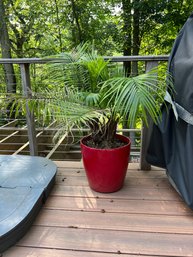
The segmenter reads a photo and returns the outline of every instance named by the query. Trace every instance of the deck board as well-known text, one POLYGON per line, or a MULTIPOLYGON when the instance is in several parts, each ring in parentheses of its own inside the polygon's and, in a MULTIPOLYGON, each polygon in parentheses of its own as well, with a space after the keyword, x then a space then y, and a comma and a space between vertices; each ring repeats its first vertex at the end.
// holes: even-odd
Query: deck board
POLYGON ((135 187, 124 186, 121 191, 122 192, 117 192, 110 194, 100 194, 96 192, 90 190, 88 186, 70 186, 56 185, 58 186, 54 187, 51 193, 52 196, 58 196, 79 197, 91 197, 89 198, 96 197, 101 197, 105 199, 113 198, 118 199, 131 199, 135 200, 139 199, 150 200, 157 200, 178 201, 182 201, 180 196, 178 195, 176 191, 174 191, 172 187, 162 188, 144 188, 140 187, 140 191, 139 188, 135 187))
POLYGON ((87 257, 113 257, 119 254, 132 257, 137 256, 151 257, 154 256, 193 256, 193 212, 189 209, 169 183, 164 171, 160 169, 156 168, 149 172, 138 171, 138 164, 130 164, 125 183, 123 189, 115 193, 109 194, 102 194, 92 191, 88 186, 84 170, 81 162, 56 162, 58 169, 55 186, 45 204, 28 233, 14 246, 4 253, 2 257, 59 257, 63 256, 70 257, 78 257, 82 256, 87 257))
POLYGON ((61 210, 50 210, 44 209, 39 216, 36 221, 34 225, 39 226, 45 226, 69 228, 76 228, 99 229, 106 229, 113 230, 132 231, 151 232, 168 233, 174 233, 178 234, 182 233, 193 234, 193 221, 191 216, 185 220, 183 216, 176 216, 168 215, 166 220, 166 216, 164 215, 136 214, 121 213, 121 220, 120 217, 120 213, 96 212, 85 212, 69 211, 67 215, 61 215, 61 210))
POLYGON ((156 214, 179 215, 186 214, 192 215, 192 211, 187 207, 178 201, 154 200, 145 200, 141 199, 135 200, 119 199, 119 200, 111 198, 112 199, 104 199, 100 197, 98 198, 86 198, 56 197, 58 198, 52 196, 46 201, 45 207, 52 209, 63 210, 85 211, 89 211, 100 212, 101 210, 105 210, 105 212, 129 213, 137 213, 156 214))

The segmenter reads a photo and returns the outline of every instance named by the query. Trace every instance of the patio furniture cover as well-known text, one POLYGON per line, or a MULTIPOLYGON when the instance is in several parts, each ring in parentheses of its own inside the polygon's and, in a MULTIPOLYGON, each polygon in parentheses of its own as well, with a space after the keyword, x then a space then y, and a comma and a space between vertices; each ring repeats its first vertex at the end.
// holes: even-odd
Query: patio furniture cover
POLYGON ((54 183, 57 167, 52 161, 42 157, 33 156, 11 155, 0 155, 0 255, 9 247, 15 243, 27 232, 39 211, 43 204, 47 198, 54 183))
POLYGON ((171 183, 180 194, 190 208, 193 209, 193 12, 182 28, 174 43, 170 56, 168 65, 168 69, 173 78, 174 88, 174 93, 168 92, 166 94, 165 103, 162 107, 162 119, 159 125, 154 125, 146 158, 149 163, 153 165, 165 168, 169 179, 171 183))

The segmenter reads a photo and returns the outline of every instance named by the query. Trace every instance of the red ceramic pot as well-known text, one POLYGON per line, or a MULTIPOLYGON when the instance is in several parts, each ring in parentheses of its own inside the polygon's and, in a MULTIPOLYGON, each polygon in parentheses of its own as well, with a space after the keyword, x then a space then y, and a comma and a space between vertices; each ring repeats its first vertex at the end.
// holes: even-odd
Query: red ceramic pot
POLYGON ((131 143, 130 139, 122 135, 117 134, 116 137, 122 141, 128 143, 121 147, 113 149, 99 149, 93 148, 86 146, 84 142, 88 141, 90 137, 88 136, 84 137, 81 141, 81 146, 83 162, 87 176, 90 187, 95 191, 103 193, 108 193, 117 191, 122 188, 126 174, 129 160, 130 152, 130 147, 131 143))

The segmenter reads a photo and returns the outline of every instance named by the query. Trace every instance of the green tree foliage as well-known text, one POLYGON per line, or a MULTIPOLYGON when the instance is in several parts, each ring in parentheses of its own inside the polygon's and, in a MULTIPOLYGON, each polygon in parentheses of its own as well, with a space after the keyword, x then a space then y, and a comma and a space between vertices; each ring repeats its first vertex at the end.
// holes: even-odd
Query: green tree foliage
MULTIPOLYGON (((123 51, 124 55, 135 55, 142 54, 140 55, 157 54, 168 54, 171 50, 172 45, 176 36, 190 14, 193 4, 188 1, 184 0, 165 0, 167 1, 159 0, 122 0, 122 29, 123 47, 123 51)), ((131 73, 136 74, 138 73, 138 68, 137 63, 133 62, 131 67, 130 63, 126 64, 126 67, 129 74, 131 73)))
POLYGON ((116 23, 117 21, 112 14, 113 5, 108 1, 99 1, 89 0, 86 2, 82 0, 56 0, 52 1, 48 0, 42 1, 35 0, 31 1, 27 0, 6 0, 6 14, 9 18, 7 24, 11 41, 11 46, 15 56, 20 57, 25 57, 44 56, 54 54, 68 50, 82 42, 90 41, 91 42, 95 42, 102 54, 112 54, 113 49, 117 49, 116 43, 119 31, 116 23))
MULTIPOLYGON (((103 1, 89 0, 56 0, 52 1, 48 0, 43 1, 33 0, 5 0, 5 9, 7 20, 7 24, 12 51, 16 57, 37 57, 46 56, 69 50, 81 43, 88 41, 94 43, 100 54, 105 55, 121 54, 128 55, 167 53, 170 51, 173 40, 192 10, 193 4, 186 0, 118 0, 107 0, 103 1)), ((135 65, 132 67, 133 72, 137 72, 135 65)), ((129 74, 131 71, 131 67, 128 66, 129 74)))
POLYGON ((186 0, 169 0, 165 1, 155 1, 155 5, 160 5, 158 13, 152 14, 148 20, 148 24, 144 31, 140 51, 141 54, 169 54, 171 50, 172 45, 178 33, 187 19, 191 13, 193 9, 193 2, 186 0))
POLYGON ((108 1, 96 1, 90 0, 86 2, 81 0, 75 1, 71 0, 69 8, 71 8, 72 12, 71 18, 71 34, 72 38, 73 46, 75 46, 80 43, 87 41, 91 42, 93 41, 102 54, 112 53, 112 49, 116 47, 116 37, 119 32, 115 22, 116 20, 112 15, 113 5, 110 5, 108 1))

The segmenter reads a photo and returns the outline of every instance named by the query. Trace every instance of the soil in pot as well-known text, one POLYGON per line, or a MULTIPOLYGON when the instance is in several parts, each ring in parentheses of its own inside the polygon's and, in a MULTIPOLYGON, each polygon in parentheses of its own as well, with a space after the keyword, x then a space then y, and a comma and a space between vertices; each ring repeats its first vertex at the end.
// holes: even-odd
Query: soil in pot
POLYGON ((96 145, 96 143, 92 140, 94 139, 89 139, 89 140, 84 142, 86 145, 92 148, 103 149, 112 149, 116 148, 121 147, 127 144, 127 143, 122 141, 118 138, 115 138, 113 142, 112 142, 105 140, 101 141, 100 143, 96 145))

